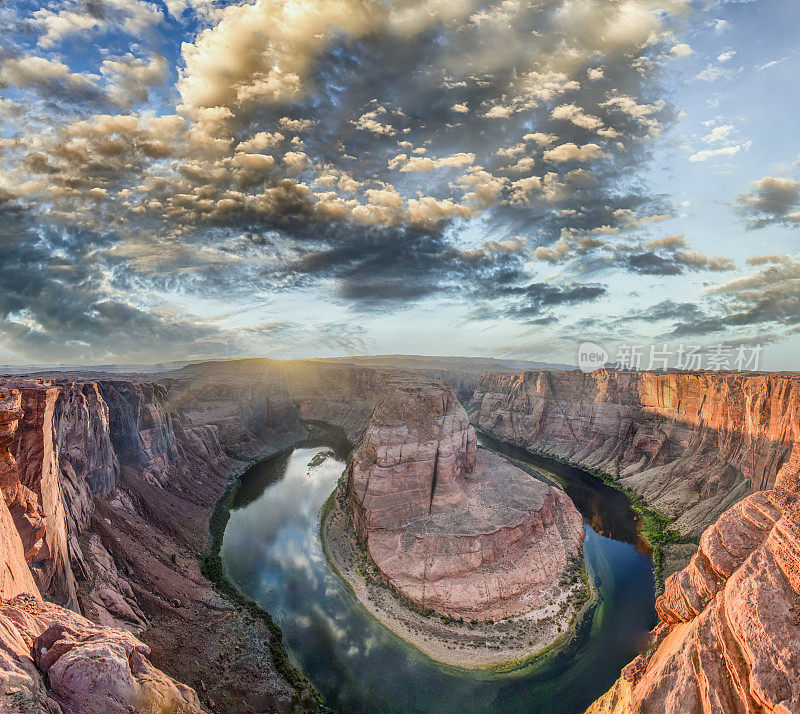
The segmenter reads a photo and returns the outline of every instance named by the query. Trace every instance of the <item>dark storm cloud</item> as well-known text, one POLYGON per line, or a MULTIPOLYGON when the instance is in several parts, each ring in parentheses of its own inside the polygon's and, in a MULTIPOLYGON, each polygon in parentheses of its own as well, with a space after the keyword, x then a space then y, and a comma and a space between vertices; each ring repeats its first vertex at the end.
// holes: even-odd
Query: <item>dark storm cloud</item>
POLYGON ((541 325, 554 323, 556 319, 552 311, 568 306, 595 301, 607 294, 607 287, 597 284, 576 284, 560 285, 548 283, 519 283, 522 275, 513 271, 508 271, 499 277, 499 282, 491 278, 482 278, 476 282, 475 294, 482 299, 499 301, 503 307, 473 310, 469 319, 476 320, 483 320, 502 315, 530 324, 541 325))
POLYGON ((4 336, 2 348, 43 361, 54 361, 53 343, 59 343, 57 359, 103 360, 111 354, 146 357, 154 344, 177 354, 194 352, 212 354, 225 346, 217 330, 164 312, 154 313, 121 301, 109 291, 105 273, 108 267, 97 260, 97 251, 114 239, 85 232, 75 233, 31 225, 22 208, 0 206, 0 285, 0 330, 4 336))
POLYGON ((661 256, 654 252, 648 251, 649 252, 631 254, 627 258, 628 267, 633 272, 651 275, 678 275, 683 272, 683 268, 672 259, 661 256))
POLYGON ((750 259, 748 263, 759 268, 750 275, 737 278, 718 286, 707 289, 701 303, 678 303, 668 300, 646 309, 629 313, 620 320, 620 325, 629 320, 672 323, 668 335, 673 338, 698 337, 739 329, 750 332, 755 328, 785 330, 787 335, 800 324, 800 291, 796 288, 800 277, 800 259, 791 256, 767 255, 750 259))

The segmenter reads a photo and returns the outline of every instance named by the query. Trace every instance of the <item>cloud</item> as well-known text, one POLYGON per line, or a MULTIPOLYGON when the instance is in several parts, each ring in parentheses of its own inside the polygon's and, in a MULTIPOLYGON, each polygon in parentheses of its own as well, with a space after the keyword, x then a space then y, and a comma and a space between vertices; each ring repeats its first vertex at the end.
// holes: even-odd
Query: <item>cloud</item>
POLYGON ((588 114, 574 104, 568 105, 561 105, 553 109, 551 116, 555 119, 568 120, 577 126, 602 136, 614 138, 619 135, 617 131, 613 129, 606 128, 603 122, 599 117, 588 114))
POLYGON ((594 143, 589 143, 582 146, 570 142, 545 151, 542 157, 547 161, 555 163, 562 163, 570 161, 586 162, 607 158, 601 147, 594 143))
POLYGON ((677 57, 683 58, 693 55, 693 50, 688 44, 682 43, 674 45, 671 49, 671 53, 677 57))
POLYGON ((60 61, 43 57, 29 55, 7 56, 3 58, 0 49, 0 89, 11 87, 30 89, 47 98, 57 98, 72 102, 97 102, 105 98, 104 92, 94 78, 72 71, 69 66, 60 61))
MULTIPOLYGON (((578 258, 591 265, 594 260, 605 267, 617 267, 633 273, 664 276, 675 276, 690 272, 723 272, 735 269, 735 262, 727 256, 709 255, 690 248, 683 235, 672 235, 648 241, 624 239, 614 242, 608 239, 620 233, 620 226, 610 225, 588 231, 564 231, 560 240, 550 246, 539 246, 533 253, 535 259, 552 263, 561 263, 578 258)), ((630 215, 622 214, 620 224, 637 225, 645 222, 630 215)))
POLYGON ((716 126, 706 135, 702 137, 702 141, 706 143, 714 143, 728 140, 734 131, 734 126, 730 124, 726 124, 724 125, 716 126))
POLYGON ((150 3, 139 0, 96 0, 87 3, 66 0, 57 11, 47 8, 38 9, 32 13, 32 25, 39 34, 38 45, 44 48, 54 47, 70 36, 83 33, 104 31, 113 27, 133 35, 138 35, 161 22, 164 18, 159 8, 150 3))
POLYGON ((689 156, 689 161, 694 163, 707 161, 716 158, 733 156, 743 149, 746 150, 751 146, 750 142, 744 142, 746 143, 727 146, 716 149, 703 149, 689 156))
POLYGON ((168 76, 168 69, 166 60, 162 55, 154 54, 147 58, 139 58, 129 53, 121 57, 104 59, 100 69, 101 74, 108 78, 110 88, 109 93, 112 100, 121 107, 129 108, 136 103, 147 102, 150 88, 162 86, 166 81, 168 76))
POLYGON ((395 136, 398 132, 393 126, 379 121, 378 117, 387 113, 386 108, 380 107, 373 111, 365 113, 356 120, 352 120, 351 124, 360 130, 370 132, 377 135, 388 136, 395 136))
POLYGON ((759 228, 772 224, 781 224, 787 226, 800 226, 800 181, 787 178, 766 176, 761 179, 752 183, 752 188, 750 192, 739 194, 736 200, 739 212, 746 217, 748 228, 759 228))
MULTIPOLYGON (((435 294, 487 302, 512 320, 549 320, 559 307, 601 298, 606 287, 564 274, 558 286, 536 275, 538 261, 574 261, 575 272, 592 270, 609 253, 612 264, 629 269, 628 254, 651 252, 683 270, 713 270, 715 263, 689 248, 648 248, 627 233, 646 228, 648 216, 671 215, 671 208, 638 179, 656 136, 675 119, 675 109, 661 95, 660 67, 691 8, 682 0, 512 2, 480 7, 470 0, 450 6, 434 0, 392 5, 345 0, 292 3, 274 0, 214 5, 204 0, 169 0, 166 10, 150 2, 95 0, 32 10, 22 26, 33 33, 21 46, 37 44, 38 64, 5 39, 0 71, 10 90, 0 112, 15 128, 3 136, 0 204, 19 210, 19 235, 60 255, 89 294, 72 303, 89 314, 101 303, 106 317, 86 329, 87 340, 111 350, 112 321, 139 327, 160 291, 191 302, 313 289, 326 299, 361 310, 394 309, 435 294), (55 247, 55 237, 87 240, 87 254, 55 247), (626 252, 602 247, 610 234, 634 247, 626 252), (80 32, 90 38, 91 53, 74 50, 80 32), (492 295, 484 281, 500 281, 508 290, 492 295), (485 234, 479 245, 467 237, 485 234)), ((164 306, 151 331, 160 336, 169 322, 190 342, 213 344, 239 336, 202 325, 182 307, 164 306)), ((10 313, 19 349, 33 349, 34 339, 22 340, 20 324, 36 333, 42 316, 10 313)), ((40 333, 54 340, 54 323, 40 333)), ((249 335, 266 334, 265 321, 249 335)))
POLYGON ((391 169, 396 169, 402 172, 421 172, 426 173, 443 168, 458 168, 472 165, 475 161, 476 155, 473 153, 460 152, 452 155, 442 157, 437 159, 423 156, 417 156, 409 157, 405 154, 398 155, 389 161, 388 166, 391 169))
POLYGON ((731 326, 773 325, 794 327, 800 324, 800 293, 797 289, 797 285, 800 280, 800 256, 774 255, 751 258, 749 263, 761 269, 749 275, 735 278, 723 284, 705 289, 707 294, 719 296, 725 299, 723 319, 724 324, 731 326))
POLYGON ((702 71, 697 74, 696 78, 702 81, 713 83, 720 79, 733 77, 733 73, 731 70, 725 69, 713 64, 708 64, 702 71))

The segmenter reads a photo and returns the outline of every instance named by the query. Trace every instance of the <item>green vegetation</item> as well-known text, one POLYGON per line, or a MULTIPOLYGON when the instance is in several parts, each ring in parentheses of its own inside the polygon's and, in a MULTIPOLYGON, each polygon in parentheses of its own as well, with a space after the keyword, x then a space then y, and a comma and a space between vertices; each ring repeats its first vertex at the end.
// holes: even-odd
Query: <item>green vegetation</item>
POLYGON ((333 450, 319 452, 312 457, 308 464, 308 468, 309 470, 318 466, 325 462, 328 458, 335 456, 333 450))
POLYGON ((673 543, 698 543, 695 538, 683 535, 671 527, 675 520, 650 507, 641 495, 620 483, 612 475, 597 469, 581 467, 577 464, 570 464, 586 471, 610 486, 624 493, 629 501, 632 509, 641 519, 640 534, 650 547, 654 564, 654 575, 658 594, 663 593, 664 581, 662 569, 663 563, 663 545, 673 543))
MULTIPOLYGON (((663 592, 664 580, 662 569, 663 563, 663 546, 667 544, 698 543, 696 538, 683 535, 671 527, 675 520, 649 506, 646 500, 635 491, 620 483, 613 475, 599 469, 585 466, 555 453, 530 447, 521 447, 532 454, 549 459, 581 470, 600 480, 607 485, 625 494, 632 509, 640 519, 640 534, 652 552, 657 593, 663 592)), ((497 441, 519 447, 519 445, 509 442, 494 434, 477 430, 497 441)), ((544 469, 540 469, 551 479, 559 480, 557 475, 544 469)), ((537 471, 541 467, 536 466, 537 471)))

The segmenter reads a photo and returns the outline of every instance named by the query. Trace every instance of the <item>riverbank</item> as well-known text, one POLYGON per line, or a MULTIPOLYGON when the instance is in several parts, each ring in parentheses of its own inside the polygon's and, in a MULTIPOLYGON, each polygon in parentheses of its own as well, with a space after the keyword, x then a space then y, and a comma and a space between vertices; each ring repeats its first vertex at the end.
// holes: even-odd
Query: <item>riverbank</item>
POLYGON ((358 542, 344 496, 343 478, 322 509, 320 524, 320 538, 327 561, 368 613, 390 631, 441 665, 466 670, 510 671, 530 664, 567 646, 575 636, 577 626, 589 613, 596 602, 596 590, 590 586, 583 564, 559 583, 554 584, 548 606, 532 611, 521 616, 498 621, 456 620, 440 616, 430 611, 419 611, 403 599, 384 582, 358 542))
MULTIPOLYGON (((476 432, 495 441, 524 451, 534 456, 549 459, 579 469, 625 495, 638 520, 639 534, 651 552, 657 594, 663 592, 665 578, 684 567, 696 550, 699 540, 679 534, 672 526, 674 520, 650 506, 641 495, 618 481, 613 475, 596 468, 588 467, 557 454, 524 446, 508 441, 497 435, 480 429, 476 427, 476 432)), ((560 484, 558 475, 553 472, 542 469, 546 475, 560 484)))
MULTIPOLYGON (((244 625, 246 629, 241 632, 242 638, 246 635, 251 639, 260 632, 276 670, 295 691, 293 706, 309 712, 325 711, 322 699, 314 686, 305 675, 291 660, 284 645, 282 631, 269 612, 253 600, 241 593, 225 574, 220 553, 226 526, 229 520, 231 507, 248 469, 261 462, 280 458, 290 453, 294 448, 315 438, 316 434, 311 433, 273 448, 266 447, 256 458, 242 460, 242 465, 229 474, 227 488, 213 508, 209 521, 209 535, 208 546, 200 561, 201 574, 214 585, 215 590, 231 604, 235 610, 244 615, 244 625)), ((236 706, 236 702, 230 702, 231 706, 236 706)))

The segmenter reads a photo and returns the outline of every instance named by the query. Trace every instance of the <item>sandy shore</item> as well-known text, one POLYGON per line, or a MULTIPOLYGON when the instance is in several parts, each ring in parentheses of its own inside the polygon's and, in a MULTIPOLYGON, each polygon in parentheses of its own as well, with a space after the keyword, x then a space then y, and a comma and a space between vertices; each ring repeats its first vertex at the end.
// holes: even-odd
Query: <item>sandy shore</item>
POLYGON ((554 650, 568 642, 580 617, 593 602, 596 595, 593 588, 588 595, 584 578, 577 572, 563 582, 554 584, 548 606, 517 617, 494 622, 486 622, 447 620, 438 615, 421 613, 404 601, 384 583, 368 560, 356 538, 350 515, 343 502, 341 484, 323 511, 320 533, 323 547, 329 563, 350 588, 364 608, 384 626, 434 660, 442 664, 463 669, 512 669, 534 660, 546 650, 554 650))

